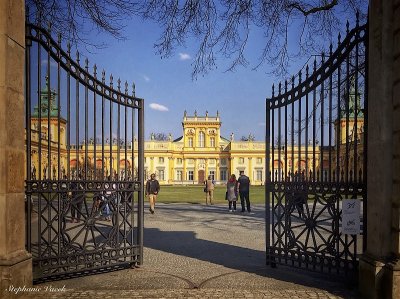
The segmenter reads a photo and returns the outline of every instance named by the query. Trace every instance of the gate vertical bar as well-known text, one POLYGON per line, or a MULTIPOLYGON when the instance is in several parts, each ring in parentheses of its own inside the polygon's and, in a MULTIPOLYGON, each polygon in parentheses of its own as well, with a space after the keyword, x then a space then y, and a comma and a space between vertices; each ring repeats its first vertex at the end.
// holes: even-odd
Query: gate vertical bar
MULTIPOLYGON (((93 121, 93 125, 94 151, 93 155, 94 171, 94 180, 98 181, 100 179, 98 175, 97 162, 97 107, 96 92, 93 92, 93 108, 94 112, 93 121)), ((96 64, 94 64, 93 71, 94 78, 97 80, 97 68, 96 64)), ((97 90, 97 85, 95 81, 94 80, 94 85, 97 90)))
MULTIPOLYGON (((60 54, 60 50, 58 48, 57 53, 57 120, 58 118, 57 127, 57 157, 58 155, 57 162, 57 174, 56 179, 60 182, 60 162, 61 158, 60 139, 61 134, 60 131, 60 122, 61 114, 60 116, 61 111, 60 106, 61 108, 60 91, 60 62, 61 58, 60 54)), ((64 219, 64 215, 62 215, 63 210, 64 206, 64 199, 61 193, 58 193, 58 215, 64 219)), ((62 238, 61 234, 62 226, 62 221, 58 221, 58 246, 57 250, 58 254, 61 254, 61 242, 62 238)), ((58 44, 61 48, 61 34, 58 34, 58 44)), ((59 185, 59 189, 62 189, 63 186, 59 185)))
MULTIPOLYGON (((297 169, 298 175, 298 182, 302 182, 303 180, 302 181, 301 163, 302 160, 300 159, 302 158, 301 153, 301 138, 302 134, 301 121, 302 117, 301 114, 302 108, 301 110, 302 98, 300 95, 298 106, 298 153, 297 151, 298 158, 297 156, 298 165, 297 169)), ((301 70, 298 74, 298 83, 300 86, 302 78, 302 73, 301 70)))
MULTIPOLYGON (((26 92, 25 90, 26 104, 25 110, 26 116, 25 122, 26 130, 26 178, 28 182, 32 179, 31 173, 32 169, 32 165, 31 156, 32 155, 31 146, 32 141, 31 140, 31 55, 30 50, 31 52, 32 43, 29 37, 30 35, 30 27, 26 25, 26 35, 25 64, 25 84, 26 92)), ((31 245, 32 241, 31 236, 31 231, 32 227, 31 223, 32 219, 31 215, 32 207, 31 198, 32 196, 30 192, 31 186, 30 182, 27 186, 27 197, 26 195, 27 212, 26 233, 27 251, 31 253, 31 245)), ((26 24, 29 22, 27 13, 26 20, 26 24)))
POLYGON ((365 251, 367 246, 367 235, 368 237, 367 216, 368 199, 367 192, 368 188, 367 179, 368 167, 367 169, 368 150, 367 152, 368 144, 368 105, 369 75, 368 77, 369 71, 369 22, 367 22, 366 26, 364 42, 365 54, 364 62, 365 64, 365 70, 364 95, 365 93, 364 102, 364 114, 363 147, 363 191, 363 222, 363 251, 365 251))
MULTIPOLYGON (((308 174, 309 166, 309 159, 308 155, 309 139, 308 131, 309 127, 309 94, 310 93, 306 92, 305 99, 305 146, 305 155, 306 159, 305 172, 305 180, 308 184, 309 180, 309 176, 308 174)), ((309 67, 307 63, 306 70, 306 75, 305 82, 309 82, 309 67)))
MULTIPOLYGON (((332 74, 330 74, 329 79, 329 104, 328 102, 329 108, 329 133, 328 131, 329 137, 329 174, 328 181, 332 183, 332 113, 333 109, 332 104, 333 97, 332 92, 332 87, 333 81, 332 74)), ((329 65, 332 69, 332 63, 333 59, 332 54, 332 43, 330 44, 329 53, 329 61, 330 61, 329 65)))
MULTIPOLYGON (((39 129, 38 136, 38 160, 39 168, 38 166, 39 171, 38 180, 41 181, 43 180, 42 173, 42 122, 41 124, 42 118, 42 108, 41 110, 42 105, 41 80, 41 44, 37 44, 38 49, 37 50, 37 64, 38 68, 37 75, 37 79, 38 101, 38 124, 39 122, 38 129, 39 129)), ((38 217, 37 234, 38 251, 38 255, 41 256, 42 254, 42 247, 41 229, 42 217, 38 217)), ((38 213, 41 213, 42 209, 42 196, 40 193, 37 195, 38 203, 38 213)), ((39 33, 39 38, 41 38, 41 33, 39 33)))
MULTIPOLYGON (((70 59, 69 60, 68 58, 67 63, 67 115, 67 149, 66 147, 67 153, 67 172, 68 180, 70 181, 72 177, 71 172, 70 166, 71 144, 71 83, 70 64, 70 59)), ((67 45, 67 56, 70 58, 70 44, 69 42, 67 45)))
POLYGON ((271 183, 270 160, 271 135, 270 128, 271 127, 270 120, 270 101, 266 99, 266 125, 265 148, 265 172, 266 176, 265 187, 265 228, 266 240, 265 238, 266 244, 266 265, 270 264, 270 254, 269 250, 271 245, 270 242, 270 212, 271 214, 270 207, 270 190, 271 183))
MULTIPOLYGON (((321 110, 320 117, 321 121, 320 128, 321 129, 320 134, 320 139, 321 137, 320 144, 320 169, 321 177, 319 181, 324 182, 325 177, 324 168, 324 112, 325 86, 324 81, 323 79, 321 83, 320 104, 321 110)), ((322 54, 321 59, 321 64, 323 65, 325 61, 324 60, 325 56, 323 52, 322 54)))
MULTIPOLYGON (((76 174, 74 179, 77 180, 80 178, 80 169, 79 165, 80 161, 79 152, 79 110, 80 112, 79 105, 79 80, 75 79, 76 81, 75 89, 76 98, 76 102, 75 106, 76 112, 75 110, 76 120, 76 124, 75 122, 76 130, 76 164, 75 171, 76 169, 76 174)), ((77 57, 77 63, 79 66, 79 53, 78 51, 76 55, 77 57)), ((79 69, 77 69, 78 76, 79 75, 79 69)))
MULTIPOLYGON (((85 173, 84 178, 86 182, 90 177, 90 175, 88 176, 89 167, 88 162, 89 162, 88 151, 88 144, 89 132, 88 134, 89 126, 89 107, 88 90, 88 86, 89 85, 85 84, 84 95, 85 115, 84 113, 85 122, 84 120, 85 125, 84 142, 85 150, 84 154, 85 156, 84 160, 85 166, 84 164, 85 173)), ((88 71, 88 60, 86 57, 85 62, 85 68, 86 74, 88 71)), ((88 79, 85 73, 85 83, 87 83, 88 79)))
POLYGON ((139 255, 140 253, 139 260, 139 264, 142 265, 143 263, 143 239, 144 217, 144 101, 140 99, 139 103, 140 107, 138 113, 138 122, 139 126, 138 131, 138 139, 139 143, 138 148, 138 166, 139 176, 140 188, 138 196, 138 235, 139 255))

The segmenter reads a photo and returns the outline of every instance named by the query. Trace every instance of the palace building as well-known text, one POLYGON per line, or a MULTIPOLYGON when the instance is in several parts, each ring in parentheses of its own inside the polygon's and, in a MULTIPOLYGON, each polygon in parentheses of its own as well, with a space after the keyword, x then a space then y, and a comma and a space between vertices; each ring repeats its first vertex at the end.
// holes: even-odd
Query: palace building
MULTIPOLYGON (((194 114, 189 116, 185 110, 182 121, 182 136, 174 140, 170 134, 164 141, 155 140, 154 134, 144 144, 145 180, 154 172, 161 184, 183 185, 200 184, 209 176, 218 184, 225 184, 231 174, 238 176, 240 171, 244 171, 253 185, 264 185, 266 176, 265 162, 265 142, 250 138, 246 141, 235 140, 233 132, 228 138, 221 136, 221 117, 219 112, 212 116, 207 112, 203 115, 194 114)), ((95 142, 93 138, 78 145, 67 142, 68 121, 61 116, 57 101, 57 93, 46 86, 42 91, 40 100, 41 110, 37 104, 31 116, 30 136, 32 145, 31 158, 31 179, 38 179, 77 178, 79 170, 87 169, 88 173, 86 177, 90 179, 109 178, 125 180, 137 175, 137 140, 125 143, 107 140, 104 144, 100 141, 95 142)), ((363 120, 361 112, 357 112, 357 123, 353 120, 356 112, 351 110, 353 106, 351 104, 348 117, 349 133, 347 150, 345 132, 346 118, 342 117, 334 122, 336 140, 340 140, 339 159, 336 159, 337 142, 333 143, 330 150, 326 146, 305 144, 284 147, 275 145, 270 170, 275 169, 271 175, 273 180, 284 180, 284 176, 311 178, 310 170, 315 168, 318 175, 325 176, 323 169, 335 169, 338 160, 342 173, 346 162, 351 166, 355 158, 358 165, 363 165, 363 140, 354 140, 354 127, 357 127, 358 136, 362 136, 363 120), (349 153, 347 162, 344 158, 346 149, 349 153), (343 127, 339 130, 340 135, 336 133, 338 126, 343 127), (353 150, 355 142, 359 145, 353 150)), ((351 173, 350 176, 356 177, 360 175, 351 173)))

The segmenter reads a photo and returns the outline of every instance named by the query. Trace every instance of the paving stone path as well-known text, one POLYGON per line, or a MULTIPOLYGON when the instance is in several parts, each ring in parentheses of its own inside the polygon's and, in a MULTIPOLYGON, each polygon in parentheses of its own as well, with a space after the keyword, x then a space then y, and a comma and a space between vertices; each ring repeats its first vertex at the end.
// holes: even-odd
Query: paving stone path
POLYGON ((228 212, 227 206, 219 205, 210 206, 187 204, 158 204, 154 215, 145 210, 144 248, 144 266, 134 269, 129 269, 36 285, 38 292, 21 292, 19 298, 94 298, 98 299, 139 298, 312 298, 358 298, 356 286, 348 286, 343 282, 314 273, 280 266, 274 269, 265 266, 265 214, 263 206, 255 206, 252 213, 228 212))

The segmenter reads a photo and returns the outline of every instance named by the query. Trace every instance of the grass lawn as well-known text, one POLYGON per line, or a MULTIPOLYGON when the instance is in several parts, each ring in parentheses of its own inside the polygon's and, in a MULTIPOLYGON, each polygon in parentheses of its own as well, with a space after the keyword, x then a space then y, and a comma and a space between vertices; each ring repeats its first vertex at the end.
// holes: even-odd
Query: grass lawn
MULTIPOLYGON (((168 203, 184 203, 205 204, 205 192, 203 192, 204 186, 161 186, 160 192, 157 198, 157 202, 168 203)), ((253 204, 263 204, 265 199, 264 198, 264 194, 265 190, 264 186, 250 186, 250 202, 253 204)), ((214 192, 214 203, 224 203, 228 202, 225 199, 226 186, 216 186, 214 192)))

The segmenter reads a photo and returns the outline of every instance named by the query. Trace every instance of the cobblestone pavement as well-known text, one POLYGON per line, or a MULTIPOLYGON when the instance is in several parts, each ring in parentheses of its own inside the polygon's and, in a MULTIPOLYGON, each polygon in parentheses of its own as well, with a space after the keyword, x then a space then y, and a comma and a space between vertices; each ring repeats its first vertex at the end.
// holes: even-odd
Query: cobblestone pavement
POLYGON ((227 207, 220 205, 209 206, 185 204, 158 204, 154 216, 146 211, 145 218, 144 243, 144 264, 141 268, 129 269, 35 285, 33 290, 18 293, 18 298, 94 298, 98 299, 139 298, 307 298, 359 298, 356 287, 347 285, 342 281, 310 272, 279 266, 273 269, 265 266, 265 226, 263 206, 255 206, 252 213, 229 213, 227 207))

